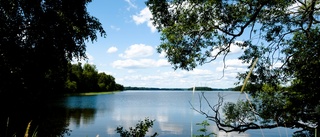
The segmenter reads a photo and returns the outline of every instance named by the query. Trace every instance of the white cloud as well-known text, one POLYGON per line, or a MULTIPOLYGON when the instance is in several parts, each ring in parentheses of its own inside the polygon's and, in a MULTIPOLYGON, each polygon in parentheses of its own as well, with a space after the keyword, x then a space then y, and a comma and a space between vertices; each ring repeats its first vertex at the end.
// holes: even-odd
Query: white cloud
MULTIPOLYGON (((227 54, 231 55, 229 54, 235 54, 242 53, 245 49, 242 48, 235 44, 231 44, 230 47, 230 53, 227 54)), ((217 46, 211 53, 211 55, 215 56, 220 50, 219 46, 218 48, 217 46)), ((236 43, 242 43, 242 41, 236 41, 236 43)))
POLYGON ((227 59, 226 61, 225 59, 225 63, 224 65, 223 61, 221 61, 219 62, 220 66, 218 67, 216 67, 216 71, 221 72, 224 70, 226 73, 226 71, 231 72, 229 71, 236 72, 242 72, 246 70, 247 70, 247 66, 250 65, 246 63, 242 63, 242 61, 238 59, 227 59), (225 64, 225 69, 224 67, 225 64))
POLYGON ((161 58, 165 58, 166 54, 166 52, 162 51, 159 56, 161 58))
POLYGON ((98 73, 104 73, 108 75, 115 75, 117 74, 109 71, 102 71, 98 70, 98 73))
POLYGON ((133 44, 135 45, 131 45, 124 53, 125 54, 119 54, 120 57, 125 58, 134 58, 147 57, 153 55, 153 47, 147 45, 141 44, 133 44))
POLYGON ((249 65, 250 64, 244 63, 242 63, 242 60, 236 59, 228 59, 228 61, 227 59, 225 63, 227 67, 245 67, 249 65))
POLYGON ((275 63, 274 63, 272 67, 275 68, 279 68, 284 64, 281 62, 277 62, 275 63))
POLYGON ((151 30, 151 32, 155 32, 156 31, 156 27, 153 24, 151 20, 152 16, 153 17, 151 12, 147 6, 146 8, 142 9, 139 14, 135 15, 132 16, 132 18, 137 25, 145 23, 147 23, 147 25, 151 30))
POLYGON ((135 60, 131 59, 128 59, 124 60, 117 60, 112 63, 112 67, 120 69, 119 68, 135 69, 140 68, 144 68, 161 67, 168 66, 170 65, 167 61, 162 59, 158 60, 148 59, 143 59, 135 60))
POLYGON ((129 10, 132 8, 137 8, 137 6, 130 0, 124 0, 129 4, 129 7, 126 9, 129 10))
POLYGON ((144 65, 143 63, 136 60, 128 59, 126 60, 117 60, 112 63, 112 67, 117 68, 145 68, 147 67, 145 63, 144 65))
POLYGON ((107 51, 107 53, 114 53, 118 51, 119 50, 115 47, 114 46, 110 47, 107 51))
POLYGON ((89 61, 93 61, 94 59, 94 58, 91 54, 87 53, 86 54, 86 55, 89 61))
POLYGON ((287 13, 292 14, 296 14, 298 11, 302 6, 302 4, 298 2, 296 2, 294 3, 286 9, 288 10, 287 13))
POLYGON ((137 71, 133 70, 128 70, 127 73, 135 73, 137 71))
POLYGON ((136 24, 138 25, 146 22, 149 21, 152 16, 152 15, 149 9, 148 8, 147 6, 145 9, 144 7, 143 11, 142 9, 138 15, 133 15, 132 17, 136 24))
MULTIPOLYGON (((231 44, 230 49, 230 53, 233 54, 241 53, 245 50, 244 49, 240 47, 235 44, 231 44)), ((238 41, 235 42, 238 43, 242 43, 244 42, 238 41)))
POLYGON ((94 58, 91 54, 87 53, 86 54, 87 58, 86 59, 82 58, 76 59, 78 58, 73 58, 72 62, 70 63, 75 64, 79 62, 82 64, 88 63, 91 64, 95 64, 93 62, 94 58))
POLYGON ((110 28, 114 30, 119 31, 120 29, 121 28, 111 25, 110 28))
POLYGON ((141 80, 146 81, 152 81, 159 80, 163 80, 163 77, 158 75, 154 75, 150 76, 151 75, 147 76, 144 76, 140 78, 141 80))
POLYGON ((226 88, 233 87, 235 82, 234 79, 236 75, 236 73, 229 74, 225 74, 224 78, 223 76, 222 78, 222 72, 217 75, 216 73, 218 73, 207 69, 195 69, 192 71, 186 71, 180 70, 172 71, 174 70, 168 71, 149 73, 148 75, 144 75, 139 73, 129 74, 131 75, 125 75, 124 77, 120 78, 121 82, 126 86, 143 86, 147 85, 149 87, 154 87, 175 88, 189 88, 195 86, 205 86, 217 88, 226 88))
POLYGON ((156 66, 162 67, 163 66, 170 66, 169 62, 165 59, 159 59, 156 64, 156 66))
POLYGON ((187 71, 187 73, 194 75, 213 75, 213 72, 209 70, 203 69, 194 69, 191 71, 187 71))

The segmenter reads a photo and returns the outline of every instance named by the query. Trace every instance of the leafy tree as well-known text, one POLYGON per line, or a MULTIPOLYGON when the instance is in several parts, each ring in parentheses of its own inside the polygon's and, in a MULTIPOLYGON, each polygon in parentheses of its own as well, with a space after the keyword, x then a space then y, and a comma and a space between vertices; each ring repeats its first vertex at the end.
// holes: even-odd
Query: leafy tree
POLYGON ((98 73, 98 70, 97 70, 95 65, 89 64, 87 63, 83 65, 81 63, 75 64, 73 64, 69 63, 68 68, 68 72, 66 84, 66 89, 70 92, 92 92, 109 91, 124 90, 124 87, 121 85, 116 83, 114 77, 110 75, 105 74, 104 72, 98 73))
POLYGON ((105 32, 97 18, 90 15, 87 11, 86 6, 92 0, 54 0, 56 1, 48 0, 18 0, 12 1, 0 0, 0 62, 0 93, 5 94, 16 92, 20 94, 26 93, 34 94, 38 93, 40 94, 63 91, 65 85, 68 62, 74 57, 80 59, 85 57, 86 42, 97 40, 97 32, 105 37, 105 32))
MULTIPOLYGON (((229 131, 238 131, 243 132, 249 129, 264 128, 270 128, 281 126, 302 128, 313 132, 315 127, 319 128, 320 116, 319 108, 320 108, 319 92, 320 75, 319 70, 320 64, 319 55, 320 47, 319 43, 320 29, 319 10, 320 2, 316 0, 237 0, 231 1, 209 0, 200 1, 196 0, 172 0, 168 1, 148 0, 146 3, 152 13, 154 24, 161 33, 161 38, 162 42, 158 48, 158 52, 165 52, 169 62, 173 65, 174 69, 182 69, 191 70, 198 66, 213 61, 221 55, 224 59, 230 52, 230 46, 235 45, 245 49, 243 55, 239 58, 245 63, 252 63, 249 67, 254 66, 252 73, 247 82, 249 86, 246 91, 254 98, 250 102, 245 101, 234 104, 227 103, 225 113, 231 116, 221 119, 218 115, 208 116, 217 123, 218 127, 222 130, 229 131), (288 88, 279 88, 279 85, 286 85, 288 88), (253 63, 255 59, 259 59, 257 63, 253 63), (277 62, 282 66, 276 67, 277 62), (242 115, 245 113, 250 113, 250 115, 242 115)), ((249 71, 238 75, 239 81, 243 81, 249 73, 249 71)), ((219 102, 212 110, 219 114, 218 110, 223 103, 219 102)), ((202 114, 206 115, 202 110, 202 114)))
POLYGON ((112 91, 116 89, 115 85, 116 87, 115 78, 113 76, 105 74, 104 72, 100 73, 98 75, 98 83, 100 90, 108 91, 112 91))
MULTIPOLYGON (((116 129, 117 133, 119 133, 121 137, 145 137, 146 133, 148 132, 149 128, 151 128, 153 125, 154 120, 150 120, 147 118, 146 117, 144 121, 138 121, 140 122, 136 124, 136 127, 131 127, 130 126, 129 131, 125 129, 124 130, 122 126, 117 127, 116 129)), ((154 137, 158 136, 158 133, 156 132, 150 137, 154 137)))
POLYGON ((82 79, 83 79, 83 70, 82 65, 79 61, 77 64, 71 64, 69 61, 68 66, 67 79, 66 84, 66 88, 67 92, 80 92, 78 91, 84 89, 84 83, 82 79))
POLYGON ((69 78, 66 82, 66 88, 72 92, 76 92, 78 88, 77 89, 78 85, 77 87, 77 82, 75 81, 70 81, 69 78))
POLYGON ((115 90, 118 90, 123 91, 125 89, 123 85, 116 83, 115 86, 115 90))
POLYGON ((98 84, 97 86, 98 80, 98 72, 95 65, 91 65, 87 63, 85 65, 84 63, 83 70, 83 74, 82 72, 83 77, 82 79, 85 86, 84 89, 86 91, 94 91, 98 90, 98 84))

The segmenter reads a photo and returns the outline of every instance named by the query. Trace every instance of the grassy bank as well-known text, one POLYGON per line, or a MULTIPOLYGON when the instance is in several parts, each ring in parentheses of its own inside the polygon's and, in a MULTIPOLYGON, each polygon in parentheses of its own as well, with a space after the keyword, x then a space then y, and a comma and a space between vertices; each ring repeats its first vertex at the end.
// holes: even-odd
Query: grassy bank
POLYGON ((77 93, 72 93, 66 94, 67 96, 74 95, 79 95, 86 96, 97 95, 108 94, 112 94, 120 92, 123 92, 121 91, 106 91, 104 92, 91 92, 77 93))

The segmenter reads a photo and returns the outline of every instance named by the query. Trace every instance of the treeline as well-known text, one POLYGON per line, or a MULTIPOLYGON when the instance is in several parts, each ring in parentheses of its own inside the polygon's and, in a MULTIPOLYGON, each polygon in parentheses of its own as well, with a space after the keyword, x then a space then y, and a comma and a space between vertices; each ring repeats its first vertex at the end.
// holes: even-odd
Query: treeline
POLYGON ((188 89, 180 88, 161 88, 147 87, 134 87, 128 86, 130 87, 125 87, 124 90, 186 90, 188 89))
POLYGON ((195 91, 235 91, 234 88, 218 88, 204 87, 194 87, 196 88, 190 87, 192 88, 188 88, 187 90, 191 90, 195 89, 195 91))
MULTIPOLYGON (((161 88, 145 87, 132 87, 128 86, 130 87, 125 87, 124 90, 193 90, 193 86, 192 88, 161 88)), ((195 90, 198 91, 236 91, 236 88, 224 88, 226 89, 218 88, 202 87, 195 87, 195 90)))
POLYGON ((69 63, 68 66, 68 70, 66 84, 65 83, 67 92, 71 93, 90 92, 114 91, 120 90, 124 90, 124 87, 121 85, 116 83, 114 77, 110 75, 108 75, 103 72, 98 73, 98 72, 95 65, 93 65, 86 63, 83 66, 82 63, 73 64, 69 63))

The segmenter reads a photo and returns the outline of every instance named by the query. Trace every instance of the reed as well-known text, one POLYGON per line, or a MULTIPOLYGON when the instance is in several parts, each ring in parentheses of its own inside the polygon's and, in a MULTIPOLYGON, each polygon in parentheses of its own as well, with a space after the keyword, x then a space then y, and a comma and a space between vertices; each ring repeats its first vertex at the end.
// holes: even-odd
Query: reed
MULTIPOLYGON (((24 137, 29 137, 30 128, 31 126, 32 120, 28 123, 24 137)), ((32 134, 31 137, 37 137, 37 128, 39 127, 36 127, 36 128, 32 134)))
POLYGON ((29 132, 32 120, 28 123, 24 137, 28 137, 29 136, 29 132))
MULTIPOLYGON (((29 137, 29 133, 31 129, 31 127, 32 119, 28 124, 26 128, 26 130, 24 136, 25 137, 29 137)), ((6 127, 5 136, 3 137, 8 137, 9 122, 9 116, 7 119, 6 127)), ((38 127, 36 127, 36 128, 33 133, 32 133, 30 137, 37 137, 37 133, 39 133, 37 131, 38 127)), ((14 134, 13 133, 12 137, 16 137, 18 135, 14 134)))
POLYGON ((7 135, 9 124, 9 118, 8 116, 7 121, 6 128, 5 137, 7 137, 7 135))

